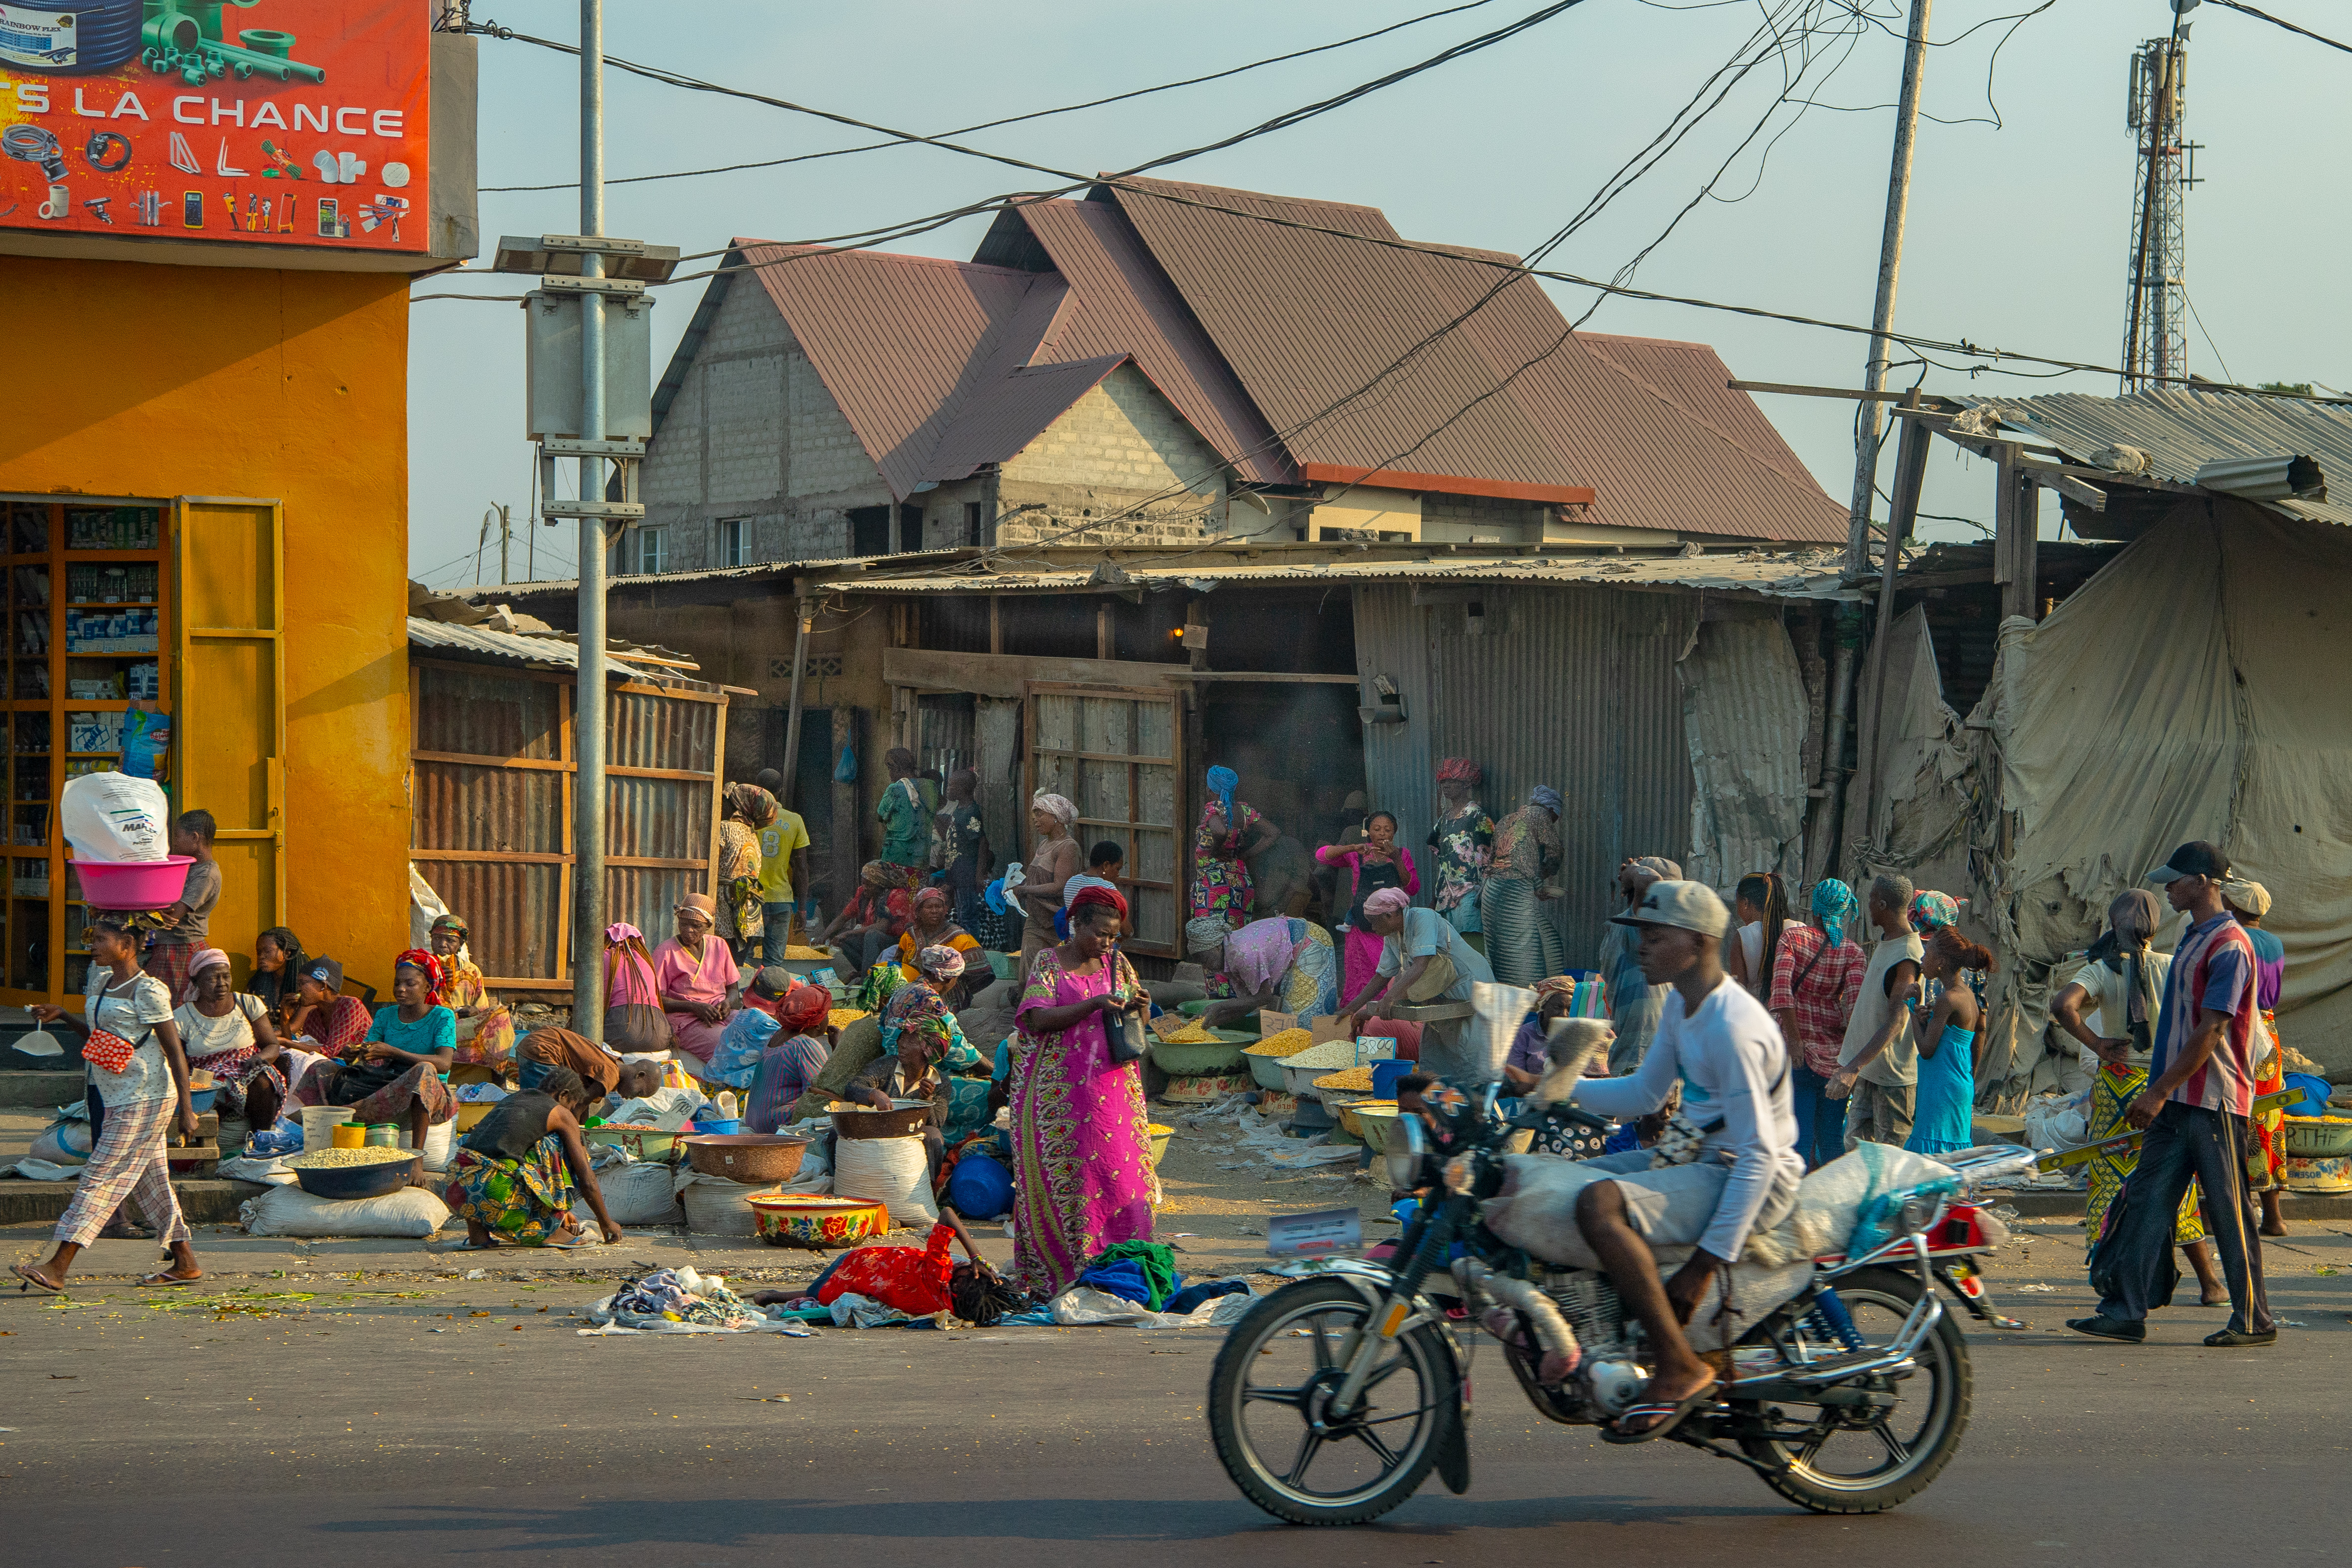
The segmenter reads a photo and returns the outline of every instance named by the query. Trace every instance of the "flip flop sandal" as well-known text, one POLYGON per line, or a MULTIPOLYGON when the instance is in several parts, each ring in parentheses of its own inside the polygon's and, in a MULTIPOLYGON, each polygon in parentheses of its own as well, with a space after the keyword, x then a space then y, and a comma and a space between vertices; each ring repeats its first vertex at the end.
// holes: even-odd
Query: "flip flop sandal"
POLYGON ((1695 1411, 1713 1402, 1718 1384, 1712 1381, 1675 1404, 1650 1403, 1640 1404, 1621 1414, 1616 1422, 1601 1428, 1601 1439, 1614 1445, 1635 1445, 1657 1440, 1674 1434, 1695 1411), (1637 1432, 1623 1431, 1621 1423, 1641 1416, 1663 1417, 1637 1432))
POLYGON ((478 1243, 468 1239, 455 1244, 440 1250, 447 1252, 484 1252, 502 1249, 501 1244, 494 1243, 478 1243))
POLYGON ((52 1284, 30 1271, 27 1267, 20 1264, 11 1265, 11 1272, 19 1279, 19 1292, 37 1291, 49 1295, 64 1294, 64 1287, 52 1284))
POLYGON ((142 1288, 173 1287, 184 1287, 200 1282, 203 1276, 180 1276, 168 1271, 159 1271, 142 1278, 138 1282, 142 1288))

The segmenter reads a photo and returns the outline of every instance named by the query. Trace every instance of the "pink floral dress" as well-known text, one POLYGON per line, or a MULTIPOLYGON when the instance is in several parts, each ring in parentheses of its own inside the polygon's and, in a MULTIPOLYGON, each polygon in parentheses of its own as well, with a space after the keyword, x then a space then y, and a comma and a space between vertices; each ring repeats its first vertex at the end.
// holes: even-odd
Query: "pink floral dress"
POLYGON ((1162 1194, 1150 1158, 1149 1122, 1138 1065, 1112 1061, 1102 1015, 1095 1014, 1063 1032, 1035 1031, 1027 1020, 1037 1009, 1064 1006, 1108 993, 1115 984, 1123 994, 1141 994, 1142 984, 1124 955, 1114 953, 1093 974, 1074 975, 1064 969, 1057 947, 1037 953, 1017 1008, 1018 1026, 1010 1039, 1015 1241, 1013 1282, 1036 1296, 1050 1297, 1068 1288, 1091 1258, 1114 1243, 1152 1239, 1154 1207, 1162 1194))

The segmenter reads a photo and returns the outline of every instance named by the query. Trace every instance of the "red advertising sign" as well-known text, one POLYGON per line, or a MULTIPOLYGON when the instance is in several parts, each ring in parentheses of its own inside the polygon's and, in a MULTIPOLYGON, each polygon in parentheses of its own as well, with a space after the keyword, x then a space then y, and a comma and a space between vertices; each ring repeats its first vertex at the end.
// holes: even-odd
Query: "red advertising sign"
POLYGON ((414 253, 426 250, 431 10, 414 0, 0 0, 0 229, 414 253))

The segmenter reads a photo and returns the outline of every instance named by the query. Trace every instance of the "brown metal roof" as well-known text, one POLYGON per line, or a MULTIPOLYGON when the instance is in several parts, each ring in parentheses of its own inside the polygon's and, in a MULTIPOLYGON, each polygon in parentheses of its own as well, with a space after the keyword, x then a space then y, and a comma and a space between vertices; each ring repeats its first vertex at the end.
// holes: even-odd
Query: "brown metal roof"
POLYGON ((1095 194, 1125 215, 1254 401, 1300 464, 1403 469, 1533 487, 1591 486, 1599 494, 1589 521, 1746 537, 1826 541, 1844 536, 1843 511, 1815 486, 1745 396, 1727 393, 1721 363, 1696 344, 1624 348, 1614 353, 1575 334, 1533 279, 1513 279, 1485 306, 1335 416, 1321 412, 1411 353, 1492 289, 1501 274, 1472 258, 1494 253, 1404 250, 1256 219, 1270 218, 1385 239, 1398 238, 1376 209, 1132 178, 1095 194))
POLYGON ((1069 287, 1070 297, 1036 352, 1037 363, 1103 354, 1131 354, 1141 370, 1212 447, 1235 465, 1244 481, 1295 484, 1298 477, 1256 407, 1127 222, 1107 204, 1055 200, 1025 205, 999 217, 999 229, 1019 222, 1069 287))
POLYGON ((943 481, 964 479, 983 464, 1003 462, 1023 450, 1055 422, 1076 401, 1129 359, 1124 355, 1110 355, 1078 362, 1020 368, 971 399, 925 465, 925 477, 943 481))

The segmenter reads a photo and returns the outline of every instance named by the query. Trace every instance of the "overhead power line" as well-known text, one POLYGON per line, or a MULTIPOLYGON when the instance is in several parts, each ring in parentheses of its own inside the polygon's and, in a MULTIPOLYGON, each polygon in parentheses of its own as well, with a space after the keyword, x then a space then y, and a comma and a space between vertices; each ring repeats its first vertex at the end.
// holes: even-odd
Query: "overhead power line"
POLYGON ((2287 21, 2239 0, 2210 0, 2213 4, 2248 15, 2286 30, 2314 40, 2336 50, 2352 54, 2352 46, 2287 21))
MULTIPOLYGON (((939 134, 955 136, 1097 108, 1214 81, 1365 42, 1427 22, 1493 4, 1496 0, 1469 0, 1464 4, 1417 16, 1364 33, 1197 76, 1075 103, 980 122, 939 134)), ((901 138, 772 159, 607 179, 606 185, 653 182, 772 167, 850 155, 910 144, 901 138)), ((577 189, 577 181, 536 184, 479 187, 485 193, 515 193, 577 189)))

